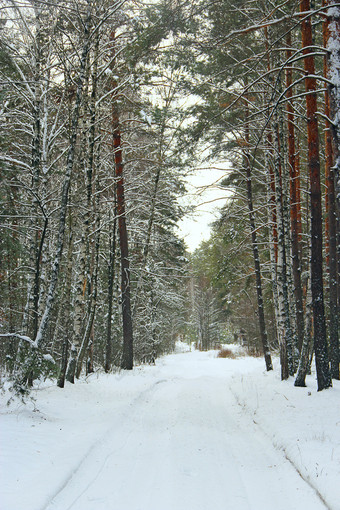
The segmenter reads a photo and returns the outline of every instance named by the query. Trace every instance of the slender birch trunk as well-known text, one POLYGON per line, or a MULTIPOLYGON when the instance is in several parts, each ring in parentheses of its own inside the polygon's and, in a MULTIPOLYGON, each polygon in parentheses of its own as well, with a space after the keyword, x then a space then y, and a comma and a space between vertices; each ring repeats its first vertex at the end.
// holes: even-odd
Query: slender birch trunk
MULTIPOLYGON (((269 230, 269 246, 270 266, 271 282, 272 288, 273 306, 275 321, 275 328, 278 342, 280 346, 279 339, 278 306, 277 272, 277 238, 274 237, 274 229, 272 226, 269 230)), ((269 205, 268 210, 267 208, 269 218, 268 219, 270 225, 273 220, 273 216, 272 207, 275 206, 275 196, 274 199, 274 205, 272 202, 273 198, 272 179, 273 174, 271 166, 272 164, 271 159, 267 154, 266 161, 266 165, 269 170, 267 173, 267 202, 269 205)), ((275 223, 276 221, 276 212, 275 214, 275 223)), ((275 232, 277 232, 276 227, 275 228, 275 232)))
POLYGON ((337 213, 340 214, 340 8, 337 0, 328 0, 327 5, 329 6, 328 13, 329 18, 327 47, 328 53, 328 77, 332 84, 329 88, 330 104, 330 114, 331 112, 334 158, 335 188, 337 204, 337 213))
MULTIPOLYGON (((339 380, 340 376, 339 365, 340 360, 339 351, 339 316, 338 303, 339 281, 337 257, 337 226, 336 177, 339 172, 340 152, 339 148, 340 136, 339 118, 340 112, 340 33, 340 10, 338 6, 335 12, 332 2, 328 3, 324 0, 322 4, 331 6, 331 18, 324 25, 323 33, 325 46, 330 52, 324 61, 324 73, 335 85, 329 86, 325 94, 325 151, 326 155, 325 162, 326 190, 326 224, 327 260, 329 280, 329 330, 330 350, 331 372, 332 378, 339 380), (328 120, 330 117, 333 121, 332 126, 328 120), (333 165, 333 151, 335 156, 333 165)), ((338 209, 338 218, 340 218, 340 209, 338 209)))
MULTIPOLYGON (((92 182, 90 184, 90 193, 88 190, 88 183, 86 183, 87 197, 85 211, 80 214, 81 232, 79 243, 79 254, 77 262, 77 274, 75 286, 74 311, 74 316, 72 338, 69 363, 66 377, 68 382, 74 383, 76 369, 79 350, 81 346, 84 332, 84 325, 87 319, 85 311, 86 296, 90 285, 87 266, 88 258, 89 220, 91 206, 92 182)), ((83 98, 81 110, 80 123, 81 139, 78 165, 81 170, 86 169, 88 174, 89 172, 86 152, 88 148, 88 98, 89 76, 89 62, 87 62, 83 90, 83 98)))
POLYGON ((307 287, 306 304, 305 315, 304 334, 304 338, 301 350, 299 363, 295 381, 293 386, 300 387, 306 387, 305 379, 310 369, 311 357, 313 350, 313 339, 312 308, 311 280, 311 278, 308 278, 307 287))
POLYGON ((75 153, 78 130, 80 108, 82 100, 86 66, 89 50, 91 17, 89 9, 88 11, 87 18, 84 23, 84 40, 81 57, 79 75, 76 96, 76 101, 72 117, 71 132, 64 179, 62 189, 60 205, 59 224, 57 235, 57 239, 56 250, 53 263, 50 283, 43 314, 36 337, 35 342, 37 348, 42 349, 46 341, 46 333, 50 322, 52 307, 54 303, 55 293, 57 287, 59 272, 63 249, 67 206, 75 153))
POLYGON ((97 286, 98 282, 99 260, 100 236, 100 220, 97 214, 95 226, 95 242, 93 268, 93 273, 91 276, 92 285, 91 286, 91 294, 89 303, 88 318, 86 328, 84 333, 77 360, 76 373, 76 377, 79 378, 81 373, 84 358, 91 339, 92 351, 93 349, 93 337, 94 321, 97 305, 97 286))
POLYGON ((285 232, 284 210, 282 199, 282 180, 281 149, 279 137, 278 112, 274 111, 274 126, 275 154, 274 172, 275 178, 276 203, 277 219, 278 241, 278 255, 277 270, 279 317, 279 337, 281 341, 281 375, 282 379, 287 379, 290 375, 294 375, 293 346, 293 336, 290 318, 290 309, 288 289, 286 237, 285 232))

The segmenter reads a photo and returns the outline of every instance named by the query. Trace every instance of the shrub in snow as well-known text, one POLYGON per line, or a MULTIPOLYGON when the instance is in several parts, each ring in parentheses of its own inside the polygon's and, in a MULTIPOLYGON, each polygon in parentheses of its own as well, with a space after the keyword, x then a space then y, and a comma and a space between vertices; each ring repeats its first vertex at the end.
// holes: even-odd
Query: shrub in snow
POLYGON ((235 359, 236 357, 235 353, 230 349, 226 348, 224 348, 220 350, 217 355, 218 358, 224 358, 235 359))

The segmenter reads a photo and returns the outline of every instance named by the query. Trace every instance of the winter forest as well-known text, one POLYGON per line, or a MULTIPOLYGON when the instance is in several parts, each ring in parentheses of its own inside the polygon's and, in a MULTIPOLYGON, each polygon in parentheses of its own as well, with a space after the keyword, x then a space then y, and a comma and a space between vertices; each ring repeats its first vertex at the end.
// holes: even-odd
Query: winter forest
POLYGON ((330 387, 339 374, 338 306, 339 300, 339 200, 340 59, 339 6, 331 0, 310 5, 309 0, 299 2, 157 2, 149 4, 130 1, 91 0, 83 1, 3 0, 0 8, 1 112, 0 164, 1 192, 1 275, 1 368, 16 392, 24 393, 41 377, 55 377, 59 386, 99 367, 108 372, 116 367, 131 370, 134 364, 153 362, 159 356, 173 350, 176 339, 193 342, 202 350, 240 339, 252 353, 263 353, 267 370, 272 368, 271 351, 280 351, 282 380, 294 375, 296 386, 303 386, 314 354, 316 364, 318 391, 330 387), (178 233, 177 221, 190 212, 181 206, 180 198, 185 192, 185 180, 199 166, 210 167, 227 160, 231 163, 217 185, 231 196, 219 211, 210 236, 192 255, 178 233))
POLYGON ((339 510, 338 482, 340 457, 339 419, 340 187, 340 4, 334 0, 216 0, 152 0, 0 0, 0 379, 4 438, 0 453, 1 499, 4 510, 226 510, 272 510, 274 500, 276 510, 339 510), (212 186, 226 198, 210 202, 215 217, 208 238, 192 251, 178 227, 185 218, 198 218, 195 204, 185 200, 190 180, 200 171, 209 176, 217 168, 220 176, 212 186))

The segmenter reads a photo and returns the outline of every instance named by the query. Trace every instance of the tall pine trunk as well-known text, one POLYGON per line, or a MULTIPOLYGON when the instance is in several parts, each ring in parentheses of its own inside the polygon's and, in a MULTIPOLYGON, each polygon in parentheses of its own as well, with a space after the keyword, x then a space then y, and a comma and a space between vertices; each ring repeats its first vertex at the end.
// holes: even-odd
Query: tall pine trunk
MULTIPOLYGON (((304 322, 303 297, 301 279, 301 267, 299 243, 299 227, 298 223, 300 204, 298 200, 298 189, 300 185, 299 175, 297 170, 295 136, 294 113, 292 102, 293 91, 292 86, 292 70, 289 63, 286 72, 286 96, 289 100, 287 103, 287 117, 288 139, 288 159, 290 182, 290 201, 291 237, 292 265, 294 285, 294 291, 296 314, 296 322, 298 346, 299 352, 301 352, 304 336, 304 322)), ((286 37, 287 48, 286 53, 286 58, 288 62, 292 55, 291 44, 291 32, 289 31, 286 37)))
MULTIPOLYGON (((308 160, 311 200, 311 281, 314 328, 314 347, 318 387, 318 392, 332 385, 328 359, 324 305, 323 278, 322 237, 322 218, 319 149, 317 107, 317 88, 313 50, 312 26, 310 16, 305 16, 301 24, 302 44, 304 59, 306 99, 308 154, 308 160)), ((310 0, 300 0, 300 12, 310 12, 310 0)))
MULTIPOLYGON (((112 102, 112 121, 113 143, 116 187, 118 223, 121 263, 121 285, 122 307, 123 333, 123 348, 121 364, 121 369, 131 370, 133 367, 133 332, 131 306, 130 265, 129 257, 127 227, 126 226, 125 199, 125 187, 123 171, 123 160, 118 108, 117 106, 116 95, 117 84, 116 80, 112 80, 113 95, 112 102)), ((110 37, 112 45, 112 49, 113 63, 115 60, 115 35, 113 32, 110 37)))
POLYGON ((267 372, 273 369, 269 347, 265 323, 264 308, 262 289, 261 267, 260 264, 256 230, 252 194, 252 189, 251 170, 248 153, 245 157, 247 189, 247 198, 249 213, 249 218, 252 240, 252 245, 254 262, 258 310, 260 334, 267 372))
POLYGON ((108 299, 107 334, 106 341, 105 364, 105 371, 106 373, 110 371, 112 362, 112 323, 113 301, 114 285, 115 275, 116 253, 116 241, 117 219, 116 196, 116 189, 114 189, 115 197, 114 214, 114 218, 112 228, 109 239, 109 253, 108 276, 108 299))
POLYGON ((267 372, 273 369, 268 340, 265 321, 263 296, 262 289, 262 283, 261 270, 258 247, 253 203, 252 182, 251 168, 249 148, 250 141, 249 130, 249 123, 248 119, 249 115, 248 110, 248 102, 246 105, 245 142, 248 148, 244 153, 244 160, 246 172, 247 201, 249 213, 249 220, 251 232, 253 256, 256 282, 256 287, 259 323, 260 335, 263 352, 267 372))

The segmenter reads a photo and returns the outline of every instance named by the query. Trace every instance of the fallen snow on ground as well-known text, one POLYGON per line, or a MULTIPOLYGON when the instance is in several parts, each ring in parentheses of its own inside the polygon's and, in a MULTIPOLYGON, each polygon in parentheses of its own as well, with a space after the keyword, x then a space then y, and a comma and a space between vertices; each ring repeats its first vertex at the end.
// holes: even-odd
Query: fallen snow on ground
POLYGON ((155 366, 138 367, 133 371, 108 375, 96 374, 62 390, 53 385, 44 385, 34 391, 35 403, 5 405, 5 396, 1 397, 0 510, 213 510, 319 510, 323 509, 340 510, 340 385, 336 382, 334 388, 317 394, 314 376, 309 377, 307 388, 294 388, 292 380, 281 383, 277 364, 274 372, 265 373, 263 360, 244 356, 234 360, 217 358, 215 352, 185 351, 182 345, 175 354, 158 359, 155 366))
POLYGON ((307 388, 294 388, 292 379, 285 381, 280 381, 280 368, 277 360, 273 372, 262 371, 261 377, 256 370, 240 375, 233 375, 230 387, 237 401, 247 414, 251 415, 253 420, 270 439, 275 448, 282 450, 287 459, 294 465, 300 474, 320 495, 331 509, 340 510, 340 385, 339 381, 333 381, 334 388, 317 393, 315 375, 307 377, 307 388))

